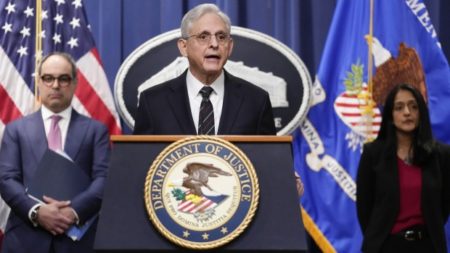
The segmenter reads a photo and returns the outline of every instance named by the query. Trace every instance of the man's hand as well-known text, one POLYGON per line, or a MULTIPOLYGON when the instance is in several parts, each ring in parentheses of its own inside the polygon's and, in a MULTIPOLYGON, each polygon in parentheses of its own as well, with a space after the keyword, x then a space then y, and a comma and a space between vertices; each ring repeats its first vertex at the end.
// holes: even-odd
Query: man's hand
POLYGON ((63 215, 71 220, 71 224, 76 224, 77 222, 77 217, 75 216, 75 212, 72 207, 68 206, 68 207, 61 208, 60 211, 63 215))
POLYGON ((296 183, 297 191, 300 198, 304 193, 304 187, 300 177, 296 171, 295 172, 296 183))
POLYGON ((71 209, 70 205, 70 201, 59 201, 46 196, 42 197, 46 203, 42 204, 38 212, 37 220, 40 226, 47 230, 52 234, 55 235, 63 234, 74 222, 74 217, 70 218, 66 213, 60 210, 69 208, 71 209))
MULTIPOLYGON (((71 225, 77 223, 77 218, 78 218, 75 213, 75 212, 71 206, 69 205, 70 206, 65 206, 60 208, 60 211, 63 215, 71 220, 71 225)), ((62 201, 58 201, 50 197, 45 196, 44 199, 44 200, 46 199, 49 203, 54 202, 60 202, 62 201)), ((70 200, 69 203, 70 205, 70 200)))

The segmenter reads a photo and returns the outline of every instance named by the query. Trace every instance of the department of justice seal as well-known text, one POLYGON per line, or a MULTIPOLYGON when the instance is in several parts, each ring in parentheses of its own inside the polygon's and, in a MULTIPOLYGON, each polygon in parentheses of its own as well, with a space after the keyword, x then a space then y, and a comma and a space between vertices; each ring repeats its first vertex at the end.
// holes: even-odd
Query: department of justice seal
POLYGON ((259 187, 256 173, 250 161, 241 150, 229 142, 216 137, 202 136, 184 138, 172 144, 162 151, 150 166, 145 183, 145 202, 147 211, 152 223, 162 235, 177 245, 192 249, 210 249, 219 247, 231 241, 241 234, 251 221, 258 206, 259 194, 259 187))

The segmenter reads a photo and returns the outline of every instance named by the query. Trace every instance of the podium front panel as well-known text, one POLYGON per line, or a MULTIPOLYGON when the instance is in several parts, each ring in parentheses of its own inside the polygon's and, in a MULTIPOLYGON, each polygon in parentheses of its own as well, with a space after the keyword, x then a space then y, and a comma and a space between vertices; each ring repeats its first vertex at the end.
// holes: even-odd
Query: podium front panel
MULTIPOLYGON (((172 243, 163 237, 154 227, 150 220, 145 207, 144 192, 144 185, 147 173, 153 161, 164 148, 172 143, 165 141, 157 141, 129 142, 123 141, 113 143, 112 155, 97 231, 95 246, 96 252, 140 252, 173 251, 183 251, 187 250, 172 243)), ((299 203, 295 182, 291 146, 289 142, 234 142, 247 156, 253 164, 258 177, 260 192, 258 209, 251 223, 239 237, 214 251, 293 251, 300 252, 306 250, 305 233, 301 219, 299 203)))

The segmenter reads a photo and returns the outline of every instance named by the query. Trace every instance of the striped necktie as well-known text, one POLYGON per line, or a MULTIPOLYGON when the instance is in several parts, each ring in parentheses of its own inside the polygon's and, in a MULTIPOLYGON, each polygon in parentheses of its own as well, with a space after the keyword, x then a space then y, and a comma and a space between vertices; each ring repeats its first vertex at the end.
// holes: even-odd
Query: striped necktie
POLYGON ((213 107, 209 97, 213 90, 210 86, 205 86, 200 90, 200 94, 202 95, 202 101, 200 107, 199 117, 198 134, 201 135, 215 135, 214 116, 213 107))

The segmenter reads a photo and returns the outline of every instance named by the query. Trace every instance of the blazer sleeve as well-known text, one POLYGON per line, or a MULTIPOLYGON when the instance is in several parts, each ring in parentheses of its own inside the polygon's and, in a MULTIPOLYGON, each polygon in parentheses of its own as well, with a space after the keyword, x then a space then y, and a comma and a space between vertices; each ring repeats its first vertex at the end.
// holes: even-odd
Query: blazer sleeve
POLYGON ((103 124, 91 120, 90 128, 86 130, 88 133, 82 144, 80 152, 93 152, 90 154, 85 154, 85 157, 92 157, 92 159, 89 163, 90 169, 91 182, 87 190, 84 191, 75 197, 70 203, 78 215, 81 223, 82 223, 94 215, 99 212, 103 195, 104 187, 107 175, 110 153, 110 149, 109 134, 107 129, 103 124))
POLYGON ((445 220, 447 220, 450 210, 450 146, 445 144, 440 144, 439 153, 439 164, 441 172, 442 178, 443 191, 442 196, 443 196, 442 201, 443 213, 445 220))
POLYGON ((23 167, 22 160, 24 155, 21 151, 21 144, 25 144, 20 134, 19 124, 16 122, 7 125, 4 132, 0 152, 0 188, 1 196, 15 213, 24 220, 28 220, 28 212, 37 202, 28 197, 23 181, 25 176, 22 167, 23 167))
POLYGON ((139 103, 135 117, 135 121, 133 133, 134 135, 145 134, 152 134, 153 132, 153 128, 151 124, 150 113, 150 108, 147 108, 147 104, 145 96, 145 92, 142 92, 139 101, 139 103))
POLYGON ((276 135, 276 129, 275 127, 273 114, 272 107, 269 96, 266 92, 264 100, 260 114, 259 121, 258 125, 257 134, 262 135, 276 135))
POLYGON ((373 208, 375 187, 375 174, 373 168, 373 164, 375 160, 372 159, 373 154, 370 144, 365 144, 360 160, 357 173, 357 191, 356 198, 357 214, 360 226, 363 234, 366 229, 368 225, 371 215, 373 208))

